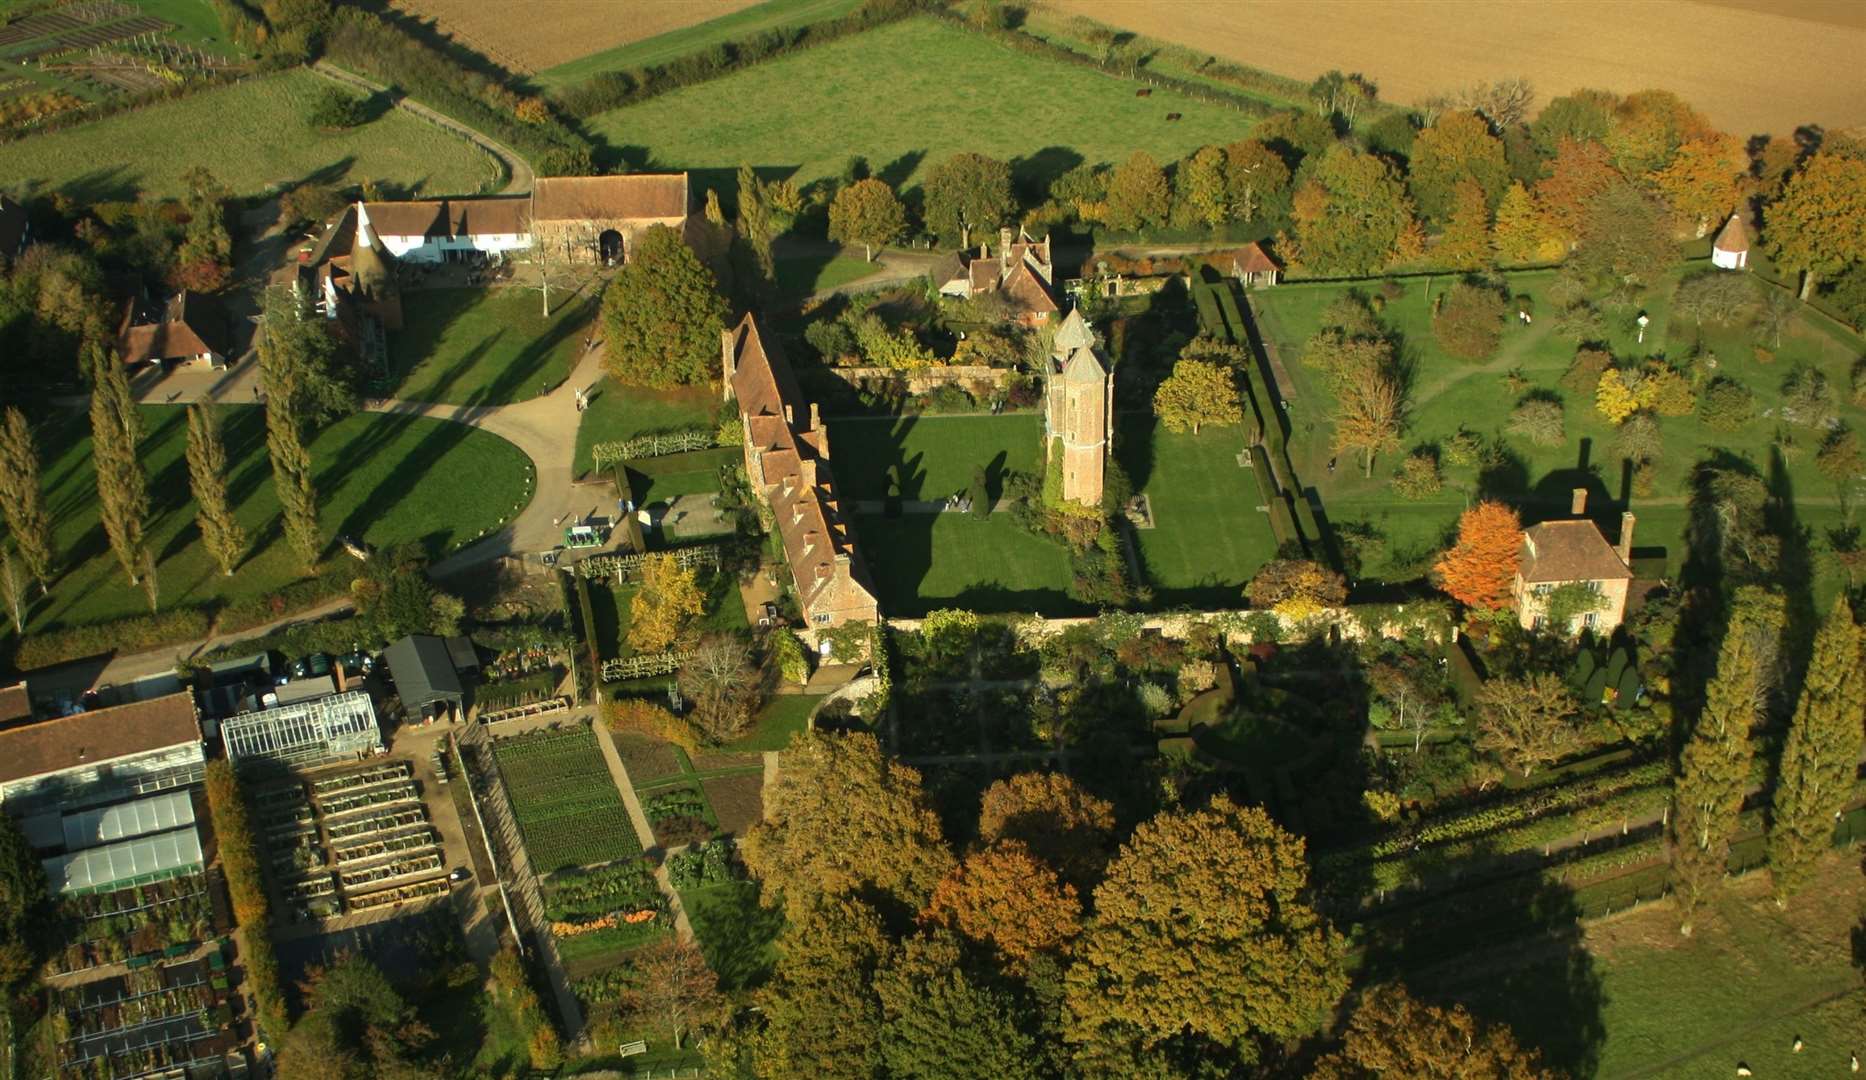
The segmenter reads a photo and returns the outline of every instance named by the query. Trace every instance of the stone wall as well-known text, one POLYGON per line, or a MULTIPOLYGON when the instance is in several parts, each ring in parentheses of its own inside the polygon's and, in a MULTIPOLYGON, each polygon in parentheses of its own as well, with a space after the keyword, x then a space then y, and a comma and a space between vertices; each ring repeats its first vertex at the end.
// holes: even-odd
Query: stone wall
POLYGON ((867 380, 889 379, 904 375, 909 393, 923 394, 945 385, 957 384, 969 390, 973 383, 988 382, 995 388, 1001 389, 1013 374, 1014 370, 980 365, 959 365, 955 366, 938 366, 906 370, 883 367, 832 367, 823 369, 853 386, 858 386, 867 380))

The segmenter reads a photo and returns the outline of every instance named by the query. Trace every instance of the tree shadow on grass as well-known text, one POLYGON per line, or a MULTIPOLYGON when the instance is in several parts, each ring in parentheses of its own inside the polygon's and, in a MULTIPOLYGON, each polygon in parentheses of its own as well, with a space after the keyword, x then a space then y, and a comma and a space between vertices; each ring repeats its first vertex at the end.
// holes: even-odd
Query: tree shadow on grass
POLYGON ((686 894, 710 901, 724 900, 731 893, 732 903, 686 903, 686 910, 708 964, 719 978, 721 989, 728 991, 753 989, 763 984, 771 974, 772 960, 769 949, 785 922, 782 910, 763 907, 758 900, 758 886, 750 881, 686 894))

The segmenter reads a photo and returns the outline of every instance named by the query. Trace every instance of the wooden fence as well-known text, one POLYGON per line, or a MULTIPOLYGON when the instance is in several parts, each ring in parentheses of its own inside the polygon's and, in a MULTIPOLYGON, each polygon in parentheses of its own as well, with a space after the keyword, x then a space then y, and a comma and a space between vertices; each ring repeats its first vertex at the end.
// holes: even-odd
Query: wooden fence
POLYGON ((650 458, 713 448, 719 445, 717 434, 703 429, 695 428, 659 433, 651 433, 637 436, 631 439, 598 443, 592 449, 592 457, 596 467, 602 469, 631 459, 650 458))
POLYGON ((693 656, 693 652, 667 652, 641 655, 602 661, 600 675, 602 682, 613 682, 658 676, 672 673, 693 656))
POLYGON ((639 579, 642 568, 650 557, 671 556, 682 570, 698 567, 718 569, 721 559, 721 544, 701 544, 681 547, 659 552, 648 552, 620 555, 599 555, 574 563, 576 574, 583 579, 613 577, 618 583, 639 579))

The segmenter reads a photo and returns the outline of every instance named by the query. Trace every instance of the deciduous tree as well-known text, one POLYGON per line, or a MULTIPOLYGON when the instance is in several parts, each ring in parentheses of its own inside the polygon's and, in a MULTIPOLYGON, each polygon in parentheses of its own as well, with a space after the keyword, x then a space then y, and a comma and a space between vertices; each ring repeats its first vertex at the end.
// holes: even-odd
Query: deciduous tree
POLYGON ((1812 878, 1815 865, 1831 847, 1835 820, 1848 801, 1862 746, 1862 715, 1866 713, 1866 672, 1862 672, 1861 633, 1845 594, 1839 596, 1816 636, 1813 651, 1781 757, 1768 836, 1769 860, 1777 904, 1783 905, 1812 878))
POLYGON ((1259 141, 1252 139, 1233 143, 1225 148, 1225 167, 1228 202, 1234 219, 1247 223, 1256 219, 1266 200, 1276 198, 1287 189, 1290 178, 1289 167, 1281 156, 1259 141))
POLYGON ((1555 236, 1542 211, 1520 182, 1512 182, 1504 193, 1498 205, 1492 236, 1494 253, 1498 261, 1508 264, 1516 264, 1557 260, 1566 252, 1566 245, 1555 236))
POLYGON ((1769 671, 1784 618, 1781 596, 1758 586, 1744 586, 1737 593, 1718 654, 1715 675, 1706 688, 1702 709, 1680 756, 1680 771, 1675 783, 1671 841, 1673 894, 1681 915, 1680 933, 1691 934, 1699 908, 1720 890, 1727 871, 1729 849, 1747 789, 1753 752, 1751 730, 1766 692, 1769 671))
POLYGON ((49 513, 46 509, 40 475, 40 460, 31 429, 23 413, 15 407, 7 407, 0 431, 0 508, 28 571, 44 592, 55 573, 49 513))
POLYGON ((679 1048, 684 1033, 717 1020, 726 1005, 718 981, 696 943, 676 935, 665 935, 629 955, 630 980, 622 1000, 623 1008, 670 1035, 675 1046, 679 1048))
POLYGON ((149 508, 147 480, 138 450, 144 431, 122 367, 111 352, 98 344, 86 345, 93 382, 90 409, 94 474, 99 500, 100 517, 108 540, 132 586, 140 582, 146 559, 146 527, 149 508))
POLYGON ((1661 90, 1642 90, 1629 95, 1614 108, 1604 143, 1611 153, 1615 164, 1627 177, 1639 177, 1665 169, 1672 161, 1680 145, 1688 139, 1708 135, 1712 130, 1700 115, 1674 93, 1661 90))
POLYGON ((658 653, 675 646, 687 632, 693 620, 705 612, 705 596, 698 584, 696 569, 680 567, 671 554, 654 554, 643 561, 640 586, 630 600, 630 620, 626 639, 630 650, 642 653, 658 653))
POLYGON ((828 216, 828 236, 833 241, 845 244, 859 244, 864 247, 866 260, 873 262, 875 249, 896 242, 906 229, 906 211, 895 192, 885 182, 872 177, 849 184, 839 191, 830 206, 828 216))
POLYGON ((1317 1080, 1387 1080, 1399 1077, 1432 1078, 1439 1080, 1556 1080, 1558 1074, 1542 1068, 1535 1052, 1523 1049, 1507 1025, 1479 1023, 1461 1004, 1447 1009, 1419 1002, 1400 984, 1385 984, 1366 991, 1350 1017, 1339 1048, 1318 1061, 1312 1076, 1317 1080))
POLYGON ((25 619, 29 599, 27 594, 28 580, 21 567, 14 557, 11 543, 0 541, 0 594, 4 595, 15 630, 15 636, 23 636, 25 619))
POLYGON ((882 754, 875 737, 865 734, 842 735, 812 732, 796 736, 779 758, 777 779, 765 788, 765 820, 754 826, 741 845, 746 864, 765 883, 763 898, 772 904, 781 900, 793 914, 819 895, 831 896, 863 890, 881 894, 917 912, 954 862, 941 834, 939 819, 926 804, 918 772, 882 754), (851 821, 862 822, 859 830, 847 827, 851 821))
POLYGON ((1493 206, 1509 182, 1509 171, 1502 142, 1493 135, 1484 119, 1469 111, 1451 111, 1440 116, 1436 122, 1419 133, 1414 142, 1408 166, 1408 185, 1421 214, 1433 222, 1443 222, 1452 214, 1456 186, 1463 181, 1474 182, 1483 193, 1486 203, 1493 206))
POLYGON ((1365 274, 1381 269, 1396 257, 1403 234, 1414 225, 1411 202, 1393 168, 1379 157, 1361 152, 1344 143, 1331 146, 1316 164, 1308 184, 1298 191, 1293 212, 1305 264, 1325 273, 1365 274))
MULTIPOLYGON (((894 950, 874 909, 851 897, 822 893, 795 903, 777 943, 778 958, 771 981, 758 996, 766 1024, 753 1046, 759 1077, 820 1077, 829 1080, 873 1080, 881 1059, 882 1013, 875 987, 878 972, 891 960, 894 950)), ((839 830, 847 823, 838 820, 833 827, 839 830)))
POLYGON ((1738 206, 1747 182, 1749 163, 1742 141, 1721 132, 1710 132, 1682 143, 1668 166, 1651 175, 1651 182, 1668 203, 1679 223, 1701 235, 1707 230, 1718 226, 1738 206))
POLYGON ((188 410, 188 439, 186 457, 189 469, 191 490, 197 507, 196 521, 205 547, 225 575, 231 576, 245 553, 248 537, 233 512, 226 485, 227 463, 216 410, 211 403, 191 405, 188 410))
POLYGON ((1384 369, 1365 371, 1354 379, 1341 381, 1338 386, 1332 447, 1336 453, 1359 453, 1362 457, 1365 476, 1370 477, 1377 454, 1397 450, 1405 418, 1405 396, 1396 376, 1384 369))
POLYGON ((1162 423, 1171 431, 1198 433, 1204 424, 1222 425, 1239 423, 1242 416, 1237 386, 1232 371, 1218 364, 1196 360, 1183 359, 1176 362, 1172 374, 1160 383, 1155 393, 1154 408, 1162 423))
POLYGON ((1535 184, 1533 195, 1546 224, 1565 249, 1580 240, 1590 201, 1621 179, 1604 147, 1596 142, 1579 142, 1569 139, 1562 139, 1547 176, 1535 184))
POLYGON ((1012 973, 1022 973, 1038 953, 1061 953, 1081 930, 1082 905, 1073 886, 1061 880, 1056 870, 1033 856, 1021 842, 1004 839, 970 854, 937 885, 922 919, 925 923, 950 928, 972 941, 992 947, 1012 973))
POLYGON ((654 225, 644 233, 625 264, 605 289, 602 315, 605 331, 605 366, 611 375, 624 384, 662 388, 706 383, 720 377, 720 340, 728 311, 712 274, 673 229, 654 225))
POLYGON ((1564 409, 1561 399, 1552 397, 1536 397, 1522 402, 1511 412, 1509 432, 1526 438, 1536 446, 1557 447, 1566 443, 1564 409))
POLYGON ((1466 281, 1459 281, 1443 296, 1432 320, 1434 335, 1446 353, 1456 358, 1474 362, 1486 359, 1495 352, 1500 342, 1506 312, 1505 299, 1495 288, 1466 281))
POLYGON ((1579 733, 1575 723, 1580 708, 1560 676, 1540 671, 1522 678, 1498 677, 1486 682, 1478 694, 1477 747, 1497 756, 1504 765, 1527 778, 1536 769, 1557 760, 1576 746, 1579 733))
POLYGON ((1023 844, 1033 855, 1054 868, 1083 895, 1098 881, 1112 846, 1115 821, 1111 804, 1082 789, 1075 781, 1058 772, 1020 773, 993 783, 983 794, 978 828, 982 843, 1010 840, 1023 844))
POLYGON ((1252 607, 1272 611, 1298 621, 1314 615, 1326 608, 1342 606, 1347 600, 1347 583, 1342 574, 1312 560, 1296 559, 1277 559, 1267 563, 1252 577, 1244 592, 1252 607))
POLYGON ((1167 223, 1170 209, 1170 192, 1165 173, 1152 156, 1143 150, 1136 150, 1127 160, 1115 168, 1109 179, 1107 193, 1107 222, 1111 228, 1123 231, 1138 231, 1167 223))
POLYGON ((1240 807, 1222 795, 1201 811, 1168 811, 1139 826, 1094 894, 1096 915, 1080 939, 1065 984, 1065 1039, 1079 1049, 1106 1042, 1155 1047, 1186 1035, 1227 1049, 1245 1064, 1258 1060, 1260 1044, 1305 1037, 1319 1030, 1348 986, 1344 942, 1308 904, 1308 864, 1303 841, 1283 831, 1258 807, 1240 807))
POLYGON ((304 346, 309 340, 298 328, 304 321, 282 304, 269 304, 261 330, 260 357, 261 374, 267 397, 266 406, 267 444, 282 514, 282 529, 285 539, 308 571, 315 568, 325 542, 319 521, 311 458, 304 444, 303 421, 307 367, 304 346))
POLYGON ((1515 510, 1501 503, 1483 500, 1460 516, 1457 540, 1433 568, 1441 588, 1460 603, 1477 610, 1497 610, 1510 603, 1512 582, 1518 568, 1522 543, 1522 524, 1515 510))
POLYGON ((1851 265, 1866 261, 1866 161, 1830 152, 1816 152, 1788 180, 1781 195, 1766 208, 1763 233, 1764 245, 1773 260, 1804 273, 1800 297, 1806 301, 1817 278, 1831 277, 1851 265))
POLYGON ((1449 217, 1434 253, 1437 262, 1454 270, 1477 270, 1491 264, 1493 248, 1489 212, 1484 191, 1474 180, 1462 179, 1455 184, 1449 217))
POLYGON ((1662 204, 1626 181, 1615 182, 1589 200, 1584 208, 1575 258, 1579 268, 1616 284, 1632 283, 1646 288, 1656 284, 1678 261, 1680 252, 1674 239, 1671 218, 1662 204))
POLYGON ((1175 200, 1174 219, 1215 229, 1224 224, 1230 217, 1229 194, 1226 175, 1224 150, 1216 146, 1205 146, 1180 162, 1175 171, 1175 200))
POLYGON ((1005 162, 972 152, 961 152, 953 155, 930 170, 924 182, 924 214, 927 225, 943 237, 957 237, 962 248, 970 246, 972 229, 993 229, 1016 213, 1016 204, 1012 194, 1010 168, 1005 162))
POLYGON ((1038 1026, 1031 1010, 988 973, 979 973, 966 963, 962 947, 950 933, 937 931, 909 939, 893 961, 877 974, 874 989, 881 1005, 880 1056, 887 1077, 901 1080, 1036 1080, 1045 1075, 1043 1057, 1032 1030, 1038 1026))
POLYGON ((725 742, 743 732, 759 704, 762 685, 758 670, 752 665, 750 645, 743 636, 735 634, 712 634, 701 640, 678 673, 677 680, 682 692, 694 704, 690 720, 705 738, 716 744, 725 742))

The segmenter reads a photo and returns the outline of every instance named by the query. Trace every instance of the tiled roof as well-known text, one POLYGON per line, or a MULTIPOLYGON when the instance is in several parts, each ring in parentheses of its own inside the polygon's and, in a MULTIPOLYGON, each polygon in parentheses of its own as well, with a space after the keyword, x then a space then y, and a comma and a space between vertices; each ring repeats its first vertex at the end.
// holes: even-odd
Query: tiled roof
POLYGON ((118 350, 124 364, 189 357, 211 352, 224 355, 226 350, 226 316, 214 301, 200 294, 185 291, 170 298, 153 320, 135 323, 142 305, 134 298, 127 302, 118 338, 118 350))
POLYGON ((688 176, 685 172, 673 174, 647 174, 587 177, 550 177, 536 179, 531 199, 532 218, 536 222, 620 219, 671 219, 685 217, 688 212, 688 176))
POLYGON ((840 507, 830 468, 827 439, 798 388, 788 362, 765 344, 756 321, 748 314, 726 337, 733 354, 732 387, 752 446, 759 456, 764 487, 805 612, 875 606, 875 592, 840 507))
POLYGON ((400 201, 396 202, 368 202, 361 204, 370 226, 378 236, 447 236, 446 204, 441 201, 400 201))
POLYGON ((1003 286, 1003 291, 1021 310, 1028 312, 1055 312, 1059 310, 1057 303, 1047 287, 1029 263, 1020 261, 1003 286))
POLYGON ((192 692, 185 690, 174 694, 0 730, 0 782, 9 782, 122 757, 202 741, 192 692))
POLYGON ((31 714, 31 704, 26 684, 22 682, 12 686, 0 687, 0 726, 29 718, 31 714))
POLYGON ((446 204, 451 235, 456 236, 525 234, 530 231, 530 198, 522 196, 466 200, 451 200, 446 204))
POLYGON ((1748 230, 1740 211, 1732 214, 1716 238, 1714 245, 1716 250, 1734 253, 1746 252, 1749 248, 1750 240, 1748 230))
POLYGON ((1262 249, 1257 243, 1251 242, 1241 249, 1236 261, 1239 269, 1245 273, 1275 272, 1281 269, 1262 249))
POLYGON ((1607 580, 1631 580, 1634 574, 1592 521, 1578 519, 1540 523, 1525 530, 1521 566, 1523 581, 1533 584, 1607 580))

